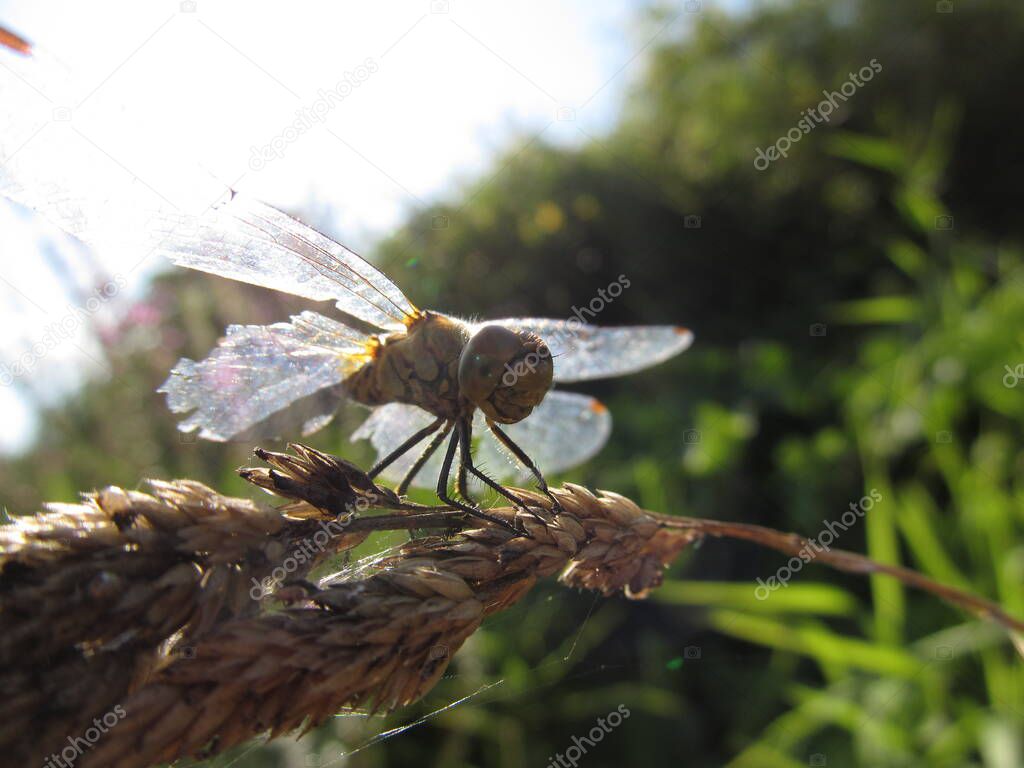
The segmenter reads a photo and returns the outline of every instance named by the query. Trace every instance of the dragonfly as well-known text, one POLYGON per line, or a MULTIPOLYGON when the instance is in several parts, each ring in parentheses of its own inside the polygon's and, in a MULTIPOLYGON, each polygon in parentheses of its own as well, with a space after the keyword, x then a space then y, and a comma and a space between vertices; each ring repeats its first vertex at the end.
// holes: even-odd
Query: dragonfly
POLYGON ((470 476, 521 508, 524 502, 480 467, 498 467, 501 476, 533 477, 540 491, 551 496, 544 474, 574 467, 592 457, 610 438, 611 418, 605 405, 586 395, 553 389, 553 385, 629 374, 668 359, 689 347, 694 335, 679 326, 596 327, 573 316, 567 319, 510 318, 482 321, 460 319, 438 311, 418 309, 380 270, 332 239, 271 206, 239 194, 204 216, 170 219, 160 232, 159 250, 177 265, 318 301, 335 301, 337 318, 306 310, 286 321, 267 325, 231 325, 214 350, 202 361, 181 358, 160 390, 172 412, 186 414, 178 429, 216 442, 254 434, 294 409, 304 435, 326 426, 345 399, 374 409, 351 439, 369 439, 379 457, 368 474, 395 482, 400 497, 413 485, 432 487, 443 504, 509 527, 486 513, 473 501, 468 486, 470 476), (448 489, 457 458, 456 498, 448 489), (489 436, 474 448, 474 432, 489 436))
MULTIPOLYGON (((200 216, 183 215, 171 200, 124 171, 80 133, 60 129, 54 104, 81 103, 83 93, 59 66, 12 71, 19 57, 4 62, 12 95, 0 103, 0 194, 22 204, 99 252, 129 254, 138 263, 160 254, 183 266, 318 301, 334 301, 337 312, 331 316, 307 310, 284 322, 261 326, 233 325, 205 360, 180 359, 161 388, 172 412, 184 414, 179 429, 204 439, 222 441, 313 432, 329 423, 345 399, 371 407, 371 416, 352 434, 352 440, 369 439, 379 458, 369 474, 395 483, 401 496, 412 486, 433 487, 444 504, 493 521, 471 500, 469 478, 522 506, 522 501, 497 480, 535 478, 539 490, 551 496, 544 475, 577 466, 595 455, 610 437, 611 419, 606 407, 590 396, 554 389, 552 385, 624 375, 666 360, 690 346, 692 333, 676 326, 599 328, 572 317, 567 320, 511 318, 481 322, 417 308, 385 275, 342 245, 272 207, 233 193, 227 202, 200 216), (458 500, 448 490, 456 464, 458 500), (25 97, 33 99, 34 109, 21 109, 25 97)), ((218 182, 179 170, 170 156, 157 175, 193 204, 206 199, 218 182)), ((0 53, 35 51, 18 36, 0 29, 0 53)))

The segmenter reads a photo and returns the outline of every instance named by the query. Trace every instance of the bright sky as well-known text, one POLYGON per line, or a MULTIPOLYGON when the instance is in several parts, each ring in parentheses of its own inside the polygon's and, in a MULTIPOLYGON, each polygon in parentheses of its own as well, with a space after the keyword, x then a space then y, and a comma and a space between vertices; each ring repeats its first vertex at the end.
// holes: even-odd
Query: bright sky
MULTIPOLYGON (((0 172, 22 185, 25 196, 53 204, 58 191, 84 200, 78 225, 102 243, 111 223, 144 225, 146 208, 171 206, 198 213, 229 185, 280 206, 337 212, 331 220, 316 222, 348 245, 364 252, 407 213, 477 177, 498 150, 539 135, 552 142, 577 143, 608 128, 652 38, 681 33, 695 16, 693 2, 665 28, 639 23, 639 5, 621 0, 528 0, 502 4, 456 0, 394 0, 386 3, 322 1, 287 4, 247 0, 203 0, 175 2, 0 0, 0 22, 35 43, 41 56, 31 61, 0 51, 0 172), (297 120, 311 126, 300 133, 288 130, 297 120)), ((84 376, 104 373, 89 332, 92 320, 76 310, 92 287, 82 252, 55 243, 40 249, 36 223, 22 212, 0 204, 0 360, 8 366, 49 335, 59 341, 32 358, 31 370, 20 376, 0 375, 1 451, 16 450, 32 438, 33 401, 60 396, 84 376)), ((107 243, 95 262, 121 282, 96 316, 143 292, 148 275, 166 266, 139 260, 139 250, 107 243)))

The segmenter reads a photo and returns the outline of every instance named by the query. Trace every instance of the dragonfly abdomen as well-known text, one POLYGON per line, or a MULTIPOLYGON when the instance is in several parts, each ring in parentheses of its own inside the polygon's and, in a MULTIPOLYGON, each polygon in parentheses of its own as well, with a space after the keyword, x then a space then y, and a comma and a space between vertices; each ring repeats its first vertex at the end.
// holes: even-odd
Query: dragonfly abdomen
POLYGON ((442 315, 427 312, 410 326, 408 330, 386 337, 374 351, 374 358, 345 380, 343 385, 351 398, 366 405, 375 406, 395 402, 415 405, 437 416, 455 419, 467 406, 458 388, 458 366, 461 353, 469 338, 469 332, 464 326, 442 315))

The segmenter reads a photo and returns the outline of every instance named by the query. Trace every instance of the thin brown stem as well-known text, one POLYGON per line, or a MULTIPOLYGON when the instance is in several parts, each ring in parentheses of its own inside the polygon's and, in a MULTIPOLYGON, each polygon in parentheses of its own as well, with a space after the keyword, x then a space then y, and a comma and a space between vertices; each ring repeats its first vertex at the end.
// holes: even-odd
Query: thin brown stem
POLYGON ((466 514, 460 510, 453 510, 449 508, 440 508, 435 511, 404 514, 396 514, 378 515, 354 518, 344 529, 348 532, 381 531, 387 530, 440 529, 449 529, 459 525, 464 521, 466 514))
POLYGON ((914 570, 878 562, 862 555, 847 551, 829 549, 797 534, 783 532, 757 525, 719 521, 699 518, 669 516, 650 512, 666 528, 687 530, 703 535, 744 540, 794 556, 800 556, 801 552, 811 555, 810 561, 823 563, 843 572, 862 574, 885 574, 905 584, 930 593, 979 617, 993 621, 1011 632, 1024 633, 1024 621, 1008 614, 996 603, 968 592, 936 581, 914 570))

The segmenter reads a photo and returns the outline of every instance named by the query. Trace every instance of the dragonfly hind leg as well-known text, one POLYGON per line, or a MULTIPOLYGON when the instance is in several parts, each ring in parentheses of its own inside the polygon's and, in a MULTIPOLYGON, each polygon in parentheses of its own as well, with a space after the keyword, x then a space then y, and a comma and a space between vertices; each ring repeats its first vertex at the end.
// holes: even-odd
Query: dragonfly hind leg
POLYGON ((419 456, 416 461, 403 478, 396 490, 397 494, 401 497, 407 493, 409 487, 419 473, 451 431, 454 425, 454 422, 449 422, 439 431, 419 456))
POLYGON ((374 478, 395 461, 418 444, 429 435, 435 432, 441 427, 445 420, 440 417, 426 427, 418 431, 387 455, 379 460, 367 473, 370 479, 374 478))

